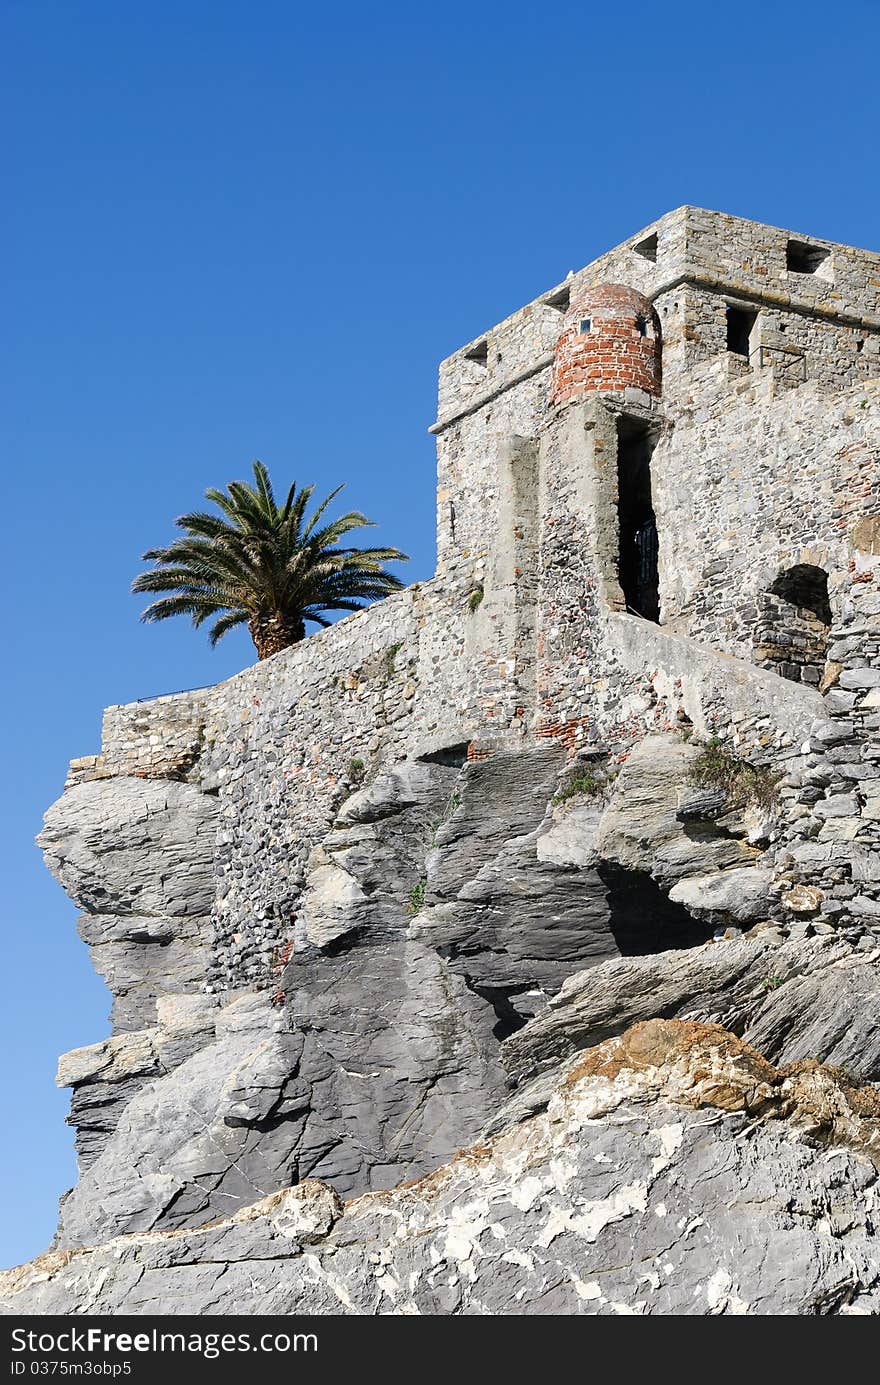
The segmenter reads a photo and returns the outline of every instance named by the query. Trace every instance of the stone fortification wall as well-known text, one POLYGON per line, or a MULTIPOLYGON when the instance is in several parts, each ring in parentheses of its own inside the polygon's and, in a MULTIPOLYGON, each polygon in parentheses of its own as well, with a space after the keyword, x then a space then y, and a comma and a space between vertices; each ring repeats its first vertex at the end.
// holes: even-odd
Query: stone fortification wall
POLYGON ((817 385, 808 384, 795 391, 779 390, 764 376, 738 391, 708 380, 701 395, 666 403, 670 427, 660 437, 651 459, 653 503, 657 517, 662 620, 667 627, 744 659, 751 659, 763 615, 760 598, 783 572, 802 563, 826 572, 832 611, 861 575, 862 562, 852 535, 859 518, 880 511, 880 381, 876 380, 831 398, 817 385))
POLYGON ((135 702, 107 707, 103 716, 100 754, 81 757, 70 762, 67 785, 124 775, 136 777, 185 779, 202 753, 204 729, 214 688, 202 688, 135 702))
MULTIPOLYGON (((796 893, 813 928, 838 931, 865 939, 863 946, 876 945, 880 937, 880 567, 875 568, 876 553, 861 552, 860 578, 841 600, 832 625, 827 664, 833 680, 824 698, 825 721, 815 723, 780 788, 785 824, 776 854, 776 872, 796 893)), ((871 546, 880 552, 876 538, 871 546)))

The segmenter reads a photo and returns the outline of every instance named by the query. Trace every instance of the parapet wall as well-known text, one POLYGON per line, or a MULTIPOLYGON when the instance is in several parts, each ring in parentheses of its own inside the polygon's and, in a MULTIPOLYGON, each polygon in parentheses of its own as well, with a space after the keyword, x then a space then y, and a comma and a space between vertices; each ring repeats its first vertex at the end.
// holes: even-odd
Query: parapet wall
POLYGON ((105 709, 102 722, 101 754, 74 759, 70 765, 67 784, 124 775, 152 778, 185 779, 200 756, 213 688, 209 687, 162 696, 149 700, 111 706, 105 709))

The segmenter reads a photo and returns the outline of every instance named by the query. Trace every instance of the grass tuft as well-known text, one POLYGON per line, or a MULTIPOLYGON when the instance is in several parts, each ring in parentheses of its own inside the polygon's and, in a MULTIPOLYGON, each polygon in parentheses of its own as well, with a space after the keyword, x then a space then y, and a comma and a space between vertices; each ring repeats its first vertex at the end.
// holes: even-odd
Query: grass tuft
POLYGON ((426 890, 427 880, 423 878, 413 886, 410 893, 408 909, 411 915, 415 915, 419 913, 424 904, 426 890))
POLYGON ((691 782, 702 787, 715 788, 724 791, 732 803, 741 806, 752 804, 768 810, 775 806, 778 798, 778 785, 780 776, 765 768, 753 766, 747 761, 727 750, 721 741, 716 738, 707 742, 692 765, 690 774, 691 782))
POLYGON ((606 781, 595 774, 594 770, 587 766, 580 766, 571 771, 569 776, 554 795, 553 804, 557 806, 577 796, 592 796, 598 794, 602 789, 606 781))

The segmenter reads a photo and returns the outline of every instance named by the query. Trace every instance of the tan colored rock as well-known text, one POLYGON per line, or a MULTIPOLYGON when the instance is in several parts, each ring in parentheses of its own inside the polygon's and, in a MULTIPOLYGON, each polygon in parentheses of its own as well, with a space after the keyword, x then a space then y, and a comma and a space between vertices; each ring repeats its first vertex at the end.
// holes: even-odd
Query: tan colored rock
POLYGON ((781 895, 781 903, 791 912, 797 914, 812 914, 817 912, 824 898, 823 891, 817 887, 803 884, 797 884, 781 895))
POLYGON ((859 553, 863 554, 876 555, 880 554, 880 516, 875 515, 862 518, 855 525, 851 533, 851 540, 853 548, 859 553))
POLYGON ((818 688, 819 693, 823 695, 836 685, 843 670, 843 664, 839 662, 830 660, 825 662, 823 673, 818 688))

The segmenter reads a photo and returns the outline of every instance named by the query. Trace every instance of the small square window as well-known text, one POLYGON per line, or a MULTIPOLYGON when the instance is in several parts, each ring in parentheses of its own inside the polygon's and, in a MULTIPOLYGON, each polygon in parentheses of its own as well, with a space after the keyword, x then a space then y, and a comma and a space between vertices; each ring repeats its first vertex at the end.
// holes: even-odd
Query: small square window
POLYGON ((585 318, 580 321, 579 328, 579 332, 582 334, 590 333, 592 328, 592 318, 585 318))
POLYGON ((732 306, 728 306, 726 310, 727 336, 727 351, 739 355, 748 360, 752 351, 751 337, 758 318, 758 313, 732 306))

